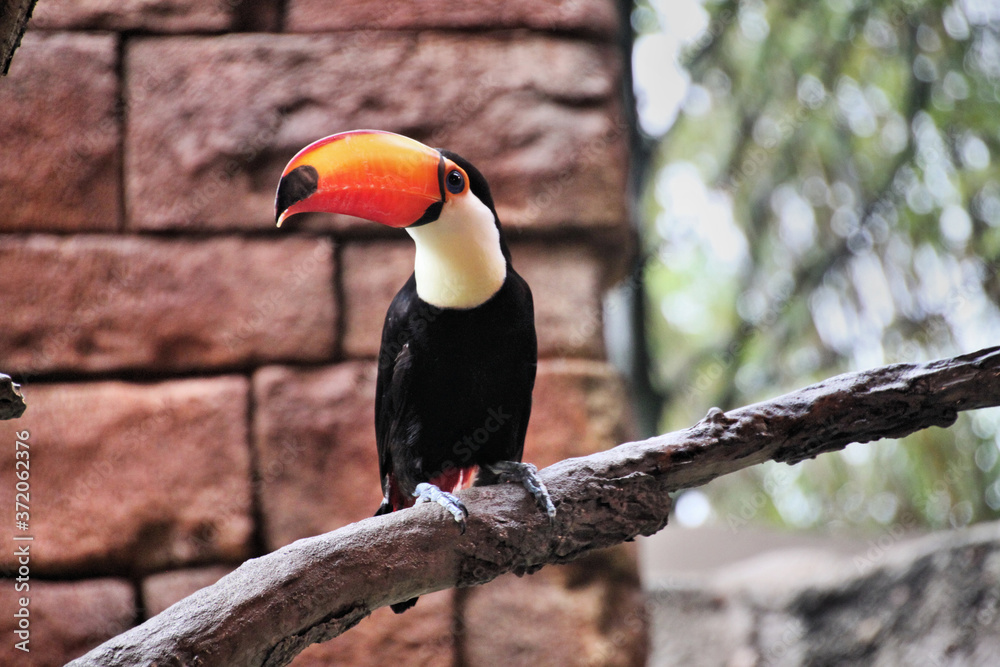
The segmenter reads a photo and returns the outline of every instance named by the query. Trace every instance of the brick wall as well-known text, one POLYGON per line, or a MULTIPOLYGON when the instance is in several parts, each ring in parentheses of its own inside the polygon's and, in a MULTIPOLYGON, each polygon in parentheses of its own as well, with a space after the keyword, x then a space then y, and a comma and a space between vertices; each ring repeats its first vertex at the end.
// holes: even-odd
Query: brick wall
MULTIPOLYGON (((382 318, 391 297, 412 270, 413 245, 404 234, 353 218, 313 216, 275 230, 271 207, 280 169, 300 147, 332 132, 369 127, 392 130, 460 153, 478 165, 491 182, 517 267, 534 289, 541 359, 525 458, 541 465, 612 446, 630 435, 623 385, 604 360, 600 295, 620 271, 629 246, 625 196, 628 118, 620 99, 623 59, 616 44, 618 14, 613 0, 401 3, 307 0, 41 0, 9 76, 0 82, 0 369, 22 381, 29 408, 22 420, 0 424, 0 540, 12 545, 15 429, 31 433, 31 664, 57 665, 148 617, 253 556, 371 515, 380 500, 373 426, 374 364, 382 318)), ((646 645, 634 552, 618 549, 521 579, 510 576, 478 589, 433 593, 401 617, 381 609, 350 633, 302 653, 294 665, 369 665, 371 652, 397 664, 642 664, 646 645)), ((12 645, 15 556, 3 547, 0 664, 24 658, 12 645)))

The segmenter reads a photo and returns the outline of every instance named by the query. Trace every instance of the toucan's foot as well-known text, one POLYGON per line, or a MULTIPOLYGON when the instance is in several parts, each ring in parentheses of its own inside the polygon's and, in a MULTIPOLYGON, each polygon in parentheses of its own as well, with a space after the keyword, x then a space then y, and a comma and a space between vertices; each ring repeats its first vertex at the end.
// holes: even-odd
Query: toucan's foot
POLYGON ((493 478, 501 482, 515 482, 521 484, 535 499, 540 509, 546 513, 550 523, 553 523, 556 515, 556 510, 546 487, 537 474, 537 469, 533 464, 513 461, 500 461, 480 467, 486 468, 493 478))
POLYGON ((462 502, 453 494, 443 491, 435 485, 428 483, 421 483, 417 485, 413 495, 416 499, 415 504, 420 504, 426 502, 434 502, 445 508, 453 517, 460 527, 461 533, 464 534, 466 527, 466 519, 468 512, 462 502))

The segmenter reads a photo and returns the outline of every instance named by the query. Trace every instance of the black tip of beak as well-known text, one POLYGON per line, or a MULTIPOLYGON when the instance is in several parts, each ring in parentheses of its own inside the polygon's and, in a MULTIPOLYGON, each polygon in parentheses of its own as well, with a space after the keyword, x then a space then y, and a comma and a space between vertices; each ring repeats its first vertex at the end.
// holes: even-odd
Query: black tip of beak
POLYGON ((275 218, 276 222, 285 211, 295 204, 311 196, 318 190, 318 171, 313 166, 305 165, 296 168, 280 179, 275 202, 275 218))

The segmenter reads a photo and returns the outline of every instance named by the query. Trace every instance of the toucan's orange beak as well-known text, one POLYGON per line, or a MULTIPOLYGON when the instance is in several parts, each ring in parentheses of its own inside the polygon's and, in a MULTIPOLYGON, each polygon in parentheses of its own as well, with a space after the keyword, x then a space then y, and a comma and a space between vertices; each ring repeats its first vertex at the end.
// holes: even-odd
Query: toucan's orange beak
POLYGON ((392 133, 372 130, 358 130, 333 135, 314 142, 295 155, 284 170, 277 191, 275 207, 276 223, 279 227, 288 216, 303 212, 320 212, 341 213, 371 220, 394 227, 405 227, 436 219, 445 200, 444 179, 445 160, 439 152, 412 139, 392 133))

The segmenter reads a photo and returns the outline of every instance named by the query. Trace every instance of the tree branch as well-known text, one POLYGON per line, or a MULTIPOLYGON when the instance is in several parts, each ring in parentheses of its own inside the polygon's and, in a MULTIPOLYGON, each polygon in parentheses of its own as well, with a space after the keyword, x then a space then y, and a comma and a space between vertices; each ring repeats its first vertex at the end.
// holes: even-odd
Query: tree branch
POLYGON ((6 374, 0 373, 0 420, 18 419, 24 412, 26 408, 24 400, 19 391, 19 385, 13 382, 12 378, 6 374))
POLYGON ((4 3, 0 11, 0 76, 6 76, 15 51, 20 43, 37 0, 12 0, 4 3))
POLYGON ((666 525, 671 502, 667 493, 703 484, 719 476, 771 459, 792 463, 859 442, 902 436, 930 426, 950 426, 960 411, 1000 405, 1000 346, 955 358, 920 364, 899 364, 839 376, 784 396, 725 413, 715 409, 693 427, 584 457, 564 460, 540 472, 559 510, 553 527, 522 489, 511 484, 474 488, 461 494, 471 513, 464 536, 435 504, 361 521, 321 536, 304 539, 245 564, 213 585, 196 593, 144 623, 94 649, 71 665, 284 665, 309 644, 338 636, 378 607, 448 587, 481 585, 506 572, 528 573, 548 564, 570 561, 590 551, 654 533, 666 525))

